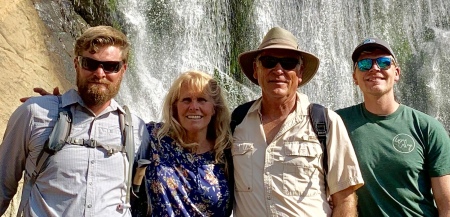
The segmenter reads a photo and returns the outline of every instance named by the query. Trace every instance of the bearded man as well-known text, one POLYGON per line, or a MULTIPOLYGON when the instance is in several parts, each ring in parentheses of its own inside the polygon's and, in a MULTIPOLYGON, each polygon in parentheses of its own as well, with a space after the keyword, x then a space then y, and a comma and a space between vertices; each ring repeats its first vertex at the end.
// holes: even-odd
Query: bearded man
MULTIPOLYGON (((90 27, 76 40, 74 52, 74 64, 77 75, 77 90, 71 89, 61 96, 49 95, 31 98, 17 108, 10 118, 0 149, 0 206, 0 215, 4 214, 17 190, 19 180, 24 176, 26 185, 32 181, 29 190, 22 191, 22 200, 17 215, 32 216, 131 216, 127 199, 129 161, 123 150, 123 121, 119 120, 126 111, 113 99, 119 91, 121 81, 127 67, 130 46, 127 37, 121 32, 109 26, 90 27), (62 143, 62 147, 46 159, 44 166, 40 167, 43 149, 47 151, 48 140, 60 116, 60 111, 66 109, 70 115, 70 127, 68 137, 62 143)), ((132 116, 135 151, 142 144, 148 142, 148 134, 143 121, 136 116, 132 116)))

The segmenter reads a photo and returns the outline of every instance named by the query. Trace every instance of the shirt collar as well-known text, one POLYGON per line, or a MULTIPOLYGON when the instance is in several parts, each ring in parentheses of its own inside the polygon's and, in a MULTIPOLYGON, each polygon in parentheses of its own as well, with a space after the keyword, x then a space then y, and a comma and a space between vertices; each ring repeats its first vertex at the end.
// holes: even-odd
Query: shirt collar
MULTIPOLYGON (((81 98, 78 92, 74 89, 70 89, 61 96, 62 103, 62 107, 70 106, 71 105, 75 104, 79 104, 79 105, 87 108, 85 104, 81 98)), ((125 113, 124 109, 113 99, 111 99, 111 102, 109 106, 106 110, 114 111, 117 110, 122 111, 120 112, 125 113)))
MULTIPOLYGON (((308 107, 310 103, 310 102, 307 95, 304 94, 299 92, 296 92, 297 98, 297 103, 295 111, 298 114, 303 115, 307 115, 308 113, 308 107)), ((255 101, 248 111, 249 113, 257 111, 260 115, 261 114, 260 110, 261 108, 262 96, 255 101)))

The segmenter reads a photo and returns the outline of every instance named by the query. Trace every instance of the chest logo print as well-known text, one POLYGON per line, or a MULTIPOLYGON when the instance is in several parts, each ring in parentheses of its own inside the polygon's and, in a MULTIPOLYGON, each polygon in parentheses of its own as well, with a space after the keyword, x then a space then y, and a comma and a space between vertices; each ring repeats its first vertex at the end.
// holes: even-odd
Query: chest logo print
POLYGON ((413 151, 415 147, 415 142, 413 138, 409 135, 405 134, 399 134, 395 136, 392 141, 393 142, 393 146, 395 150, 401 153, 409 153, 413 151))

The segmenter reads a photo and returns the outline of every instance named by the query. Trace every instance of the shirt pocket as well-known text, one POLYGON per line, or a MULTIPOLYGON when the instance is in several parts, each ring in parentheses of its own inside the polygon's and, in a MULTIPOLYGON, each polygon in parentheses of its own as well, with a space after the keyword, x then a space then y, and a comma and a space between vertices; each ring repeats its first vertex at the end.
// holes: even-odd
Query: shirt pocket
POLYGON ((253 188, 253 168, 252 157, 254 148, 253 143, 234 143, 233 145, 232 152, 234 168, 235 185, 236 191, 241 192, 251 192, 253 188))
POLYGON ((101 140, 110 145, 121 145, 121 140, 122 134, 120 128, 120 126, 110 126, 98 125, 96 131, 97 129, 97 133, 96 137, 98 137, 98 140, 101 140))
POLYGON ((285 142, 284 146, 283 179, 283 190, 286 195, 293 196, 300 196, 304 197, 316 195, 320 193, 320 184, 321 184, 319 168, 321 164, 320 160, 323 152, 320 144, 310 141, 295 141, 293 142, 285 142))

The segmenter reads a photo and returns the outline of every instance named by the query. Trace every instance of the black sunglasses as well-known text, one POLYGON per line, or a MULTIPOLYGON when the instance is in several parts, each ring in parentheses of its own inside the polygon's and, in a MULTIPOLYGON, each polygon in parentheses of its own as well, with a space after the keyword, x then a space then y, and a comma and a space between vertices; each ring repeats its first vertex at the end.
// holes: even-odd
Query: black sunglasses
POLYGON ((116 73, 121 69, 123 65, 123 61, 99 61, 88 57, 78 56, 78 60, 81 65, 83 69, 90 71, 94 71, 98 69, 98 67, 104 68, 103 69, 106 74, 107 73, 116 73))
POLYGON ((271 56, 262 56, 260 57, 259 58, 260 63, 261 61, 262 66, 268 69, 274 68, 279 62, 282 67, 283 69, 287 70, 291 70, 295 68, 299 63, 299 59, 295 58, 279 58, 271 56))

